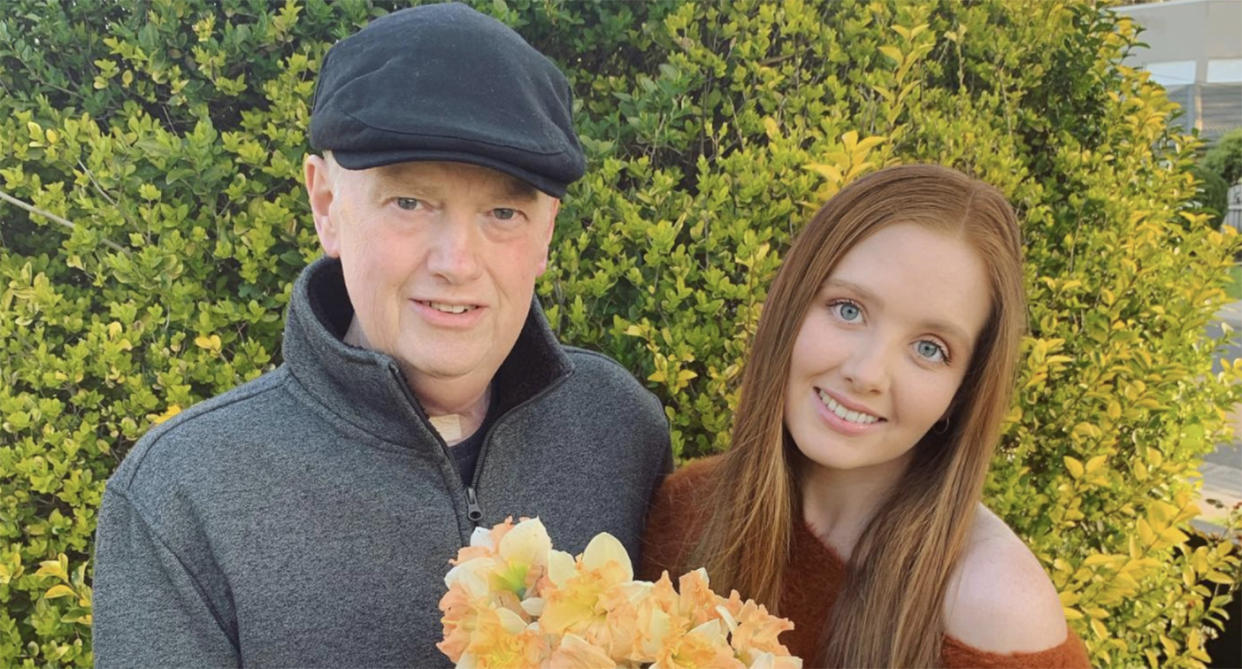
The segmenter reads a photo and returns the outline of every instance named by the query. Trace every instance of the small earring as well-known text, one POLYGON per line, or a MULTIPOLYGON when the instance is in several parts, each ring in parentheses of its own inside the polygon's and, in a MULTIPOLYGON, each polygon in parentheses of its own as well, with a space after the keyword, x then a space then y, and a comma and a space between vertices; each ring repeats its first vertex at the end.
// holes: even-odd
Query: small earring
POLYGON ((948 432, 950 427, 950 417, 946 417, 943 419, 936 422, 931 431, 933 434, 942 435, 948 432))

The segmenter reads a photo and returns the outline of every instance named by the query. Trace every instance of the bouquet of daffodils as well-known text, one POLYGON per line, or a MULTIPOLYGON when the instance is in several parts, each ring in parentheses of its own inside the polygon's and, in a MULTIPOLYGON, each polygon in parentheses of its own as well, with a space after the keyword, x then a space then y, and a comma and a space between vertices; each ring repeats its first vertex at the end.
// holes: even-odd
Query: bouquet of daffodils
POLYGON ((743 602, 735 590, 726 600, 709 590, 706 572, 700 569, 681 576, 675 591, 666 571, 656 583, 633 580, 632 565, 620 541, 605 532, 595 536, 579 557, 553 549, 544 525, 536 518, 513 523, 511 518, 489 530, 477 528, 468 546, 461 549, 445 579, 448 591, 440 601, 444 638, 437 647, 460 668, 517 667, 546 668, 601 668, 650 666, 656 669, 699 667, 750 669, 798 669, 802 662, 776 640, 779 633, 793 628, 793 624, 749 600, 743 602))

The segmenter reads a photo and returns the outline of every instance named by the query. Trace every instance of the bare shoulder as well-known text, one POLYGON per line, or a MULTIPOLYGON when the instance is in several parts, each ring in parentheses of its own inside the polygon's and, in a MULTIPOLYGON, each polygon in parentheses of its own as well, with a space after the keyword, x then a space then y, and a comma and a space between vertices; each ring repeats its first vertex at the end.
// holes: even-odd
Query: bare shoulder
POLYGON ((1004 522, 980 504, 964 555, 950 580, 945 600, 946 634, 983 651, 998 653, 1033 652, 1049 649, 1062 643, 1066 638, 1067 626, 1057 592, 1041 565, 1024 543, 1004 522))

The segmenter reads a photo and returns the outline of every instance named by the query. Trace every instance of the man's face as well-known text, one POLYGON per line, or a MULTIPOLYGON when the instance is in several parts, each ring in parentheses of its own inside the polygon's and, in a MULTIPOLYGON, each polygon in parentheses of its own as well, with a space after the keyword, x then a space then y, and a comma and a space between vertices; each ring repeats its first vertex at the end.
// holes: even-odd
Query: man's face
POLYGON ((460 163, 412 162, 362 170, 346 170, 327 158, 310 157, 305 170, 318 234, 326 255, 341 259, 345 284, 356 315, 348 342, 390 355, 401 365, 407 381, 420 398, 440 384, 461 381, 485 387, 510 351, 528 315, 536 278, 543 272, 559 201, 510 176, 487 168, 460 163))

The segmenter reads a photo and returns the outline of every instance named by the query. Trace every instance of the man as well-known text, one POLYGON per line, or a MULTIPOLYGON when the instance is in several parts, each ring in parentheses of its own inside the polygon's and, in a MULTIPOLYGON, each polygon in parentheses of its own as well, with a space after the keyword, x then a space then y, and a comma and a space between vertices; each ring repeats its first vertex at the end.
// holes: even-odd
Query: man
POLYGON ((441 635, 438 606, 449 561, 477 527, 489 527, 509 516, 539 516, 559 548, 577 552, 600 530, 615 534, 636 557, 648 497, 670 463, 667 427, 659 402, 616 363, 599 354, 559 346, 532 297, 535 280, 544 269, 560 197, 585 166, 572 126, 570 90, 561 72, 507 27, 460 5, 432 5, 392 13, 332 47, 321 68, 311 120, 311 145, 324 154, 306 157, 303 173, 324 257, 300 274, 287 315, 282 366, 269 374, 191 409, 149 432, 111 477, 100 512, 95 573, 94 651, 100 666, 426 666, 447 663, 434 647, 441 635))

